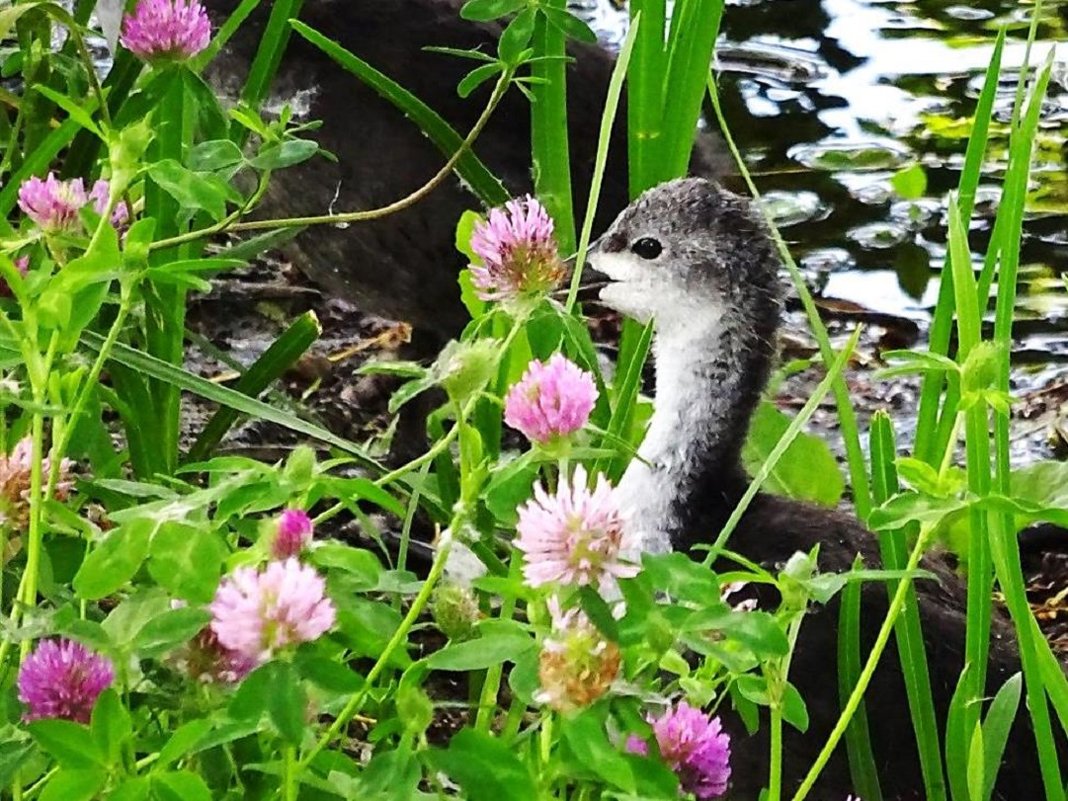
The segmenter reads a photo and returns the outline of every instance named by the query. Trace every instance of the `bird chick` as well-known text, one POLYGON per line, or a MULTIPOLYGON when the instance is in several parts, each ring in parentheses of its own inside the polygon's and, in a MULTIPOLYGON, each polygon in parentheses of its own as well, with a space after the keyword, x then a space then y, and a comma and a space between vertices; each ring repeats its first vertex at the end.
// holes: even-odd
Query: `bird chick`
MULTIPOLYGON (((779 260, 761 219, 744 200, 703 179, 682 179, 649 190, 622 213, 591 251, 590 265, 609 279, 600 296, 608 306, 643 321, 653 320, 656 363, 655 409, 639 453, 622 478, 620 496, 629 506, 631 534, 645 551, 659 552, 713 542, 749 484, 739 458, 750 420, 769 376, 780 309, 779 260)), ((770 569, 779 569, 796 553, 819 547, 819 566, 822 571, 847 572, 858 554, 870 568, 880 564, 874 535, 850 515, 761 492, 754 498, 727 544, 730 549, 770 569)), ((804 736, 788 727, 784 741, 783 782, 789 793, 800 783, 838 719, 837 655, 838 598, 823 606, 810 606, 793 654, 789 676, 807 703, 811 724, 804 736)), ((884 799, 922 799, 923 784, 899 658, 892 645, 884 655, 864 698, 884 799)), ((963 668, 966 621, 966 591, 959 577, 937 556, 921 564, 939 580, 917 580, 916 589, 936 710, 943 732, 951 698, 963 668)), ((1006 800, 1044 796, 1034 741, 1026 711, 1018 712, 993 797, 1006 800)), ((731 798, 756 800, 768 776, 767 724, 751 739, 738 719, 728 719, 728 726, 744 747, 736 747, 731 798)), ((1000 609, 992 622, 987 688, 991 695, 1021 667, 1012 626, 1000 609)), ((865 583, 861 595, 861 646, 870 649, 888 608, 887 589, 880 583, 865 583)), ((843 798, 853 789, 843 747, 839 748, 815 788, 814 798, 843 798)), ((774 609, 779 600, 774 590, 759 589, 759 606, 774 609)))

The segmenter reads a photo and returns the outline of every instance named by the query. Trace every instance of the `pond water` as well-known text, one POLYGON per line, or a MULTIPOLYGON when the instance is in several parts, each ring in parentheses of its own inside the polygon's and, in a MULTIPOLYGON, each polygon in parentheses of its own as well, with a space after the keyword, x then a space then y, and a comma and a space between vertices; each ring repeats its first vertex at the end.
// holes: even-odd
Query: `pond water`
MULTIPOLYGON (((1008 121, 1033 4, 1011 0, 987 0, 971 4, 932 1, 810 0, 731 0, 725 12, 717 55, 720 90, 727 119, 759 186, 771 204, 795 256, 821 294, 857 302, 873 310, 926 321, 935 298, 946 242, 943 198, 959 181, 968 128, 998 28, 1010 27, 996 109, 998 121, 1008 121), (904 201, 891 190, 890 178, 896 170, 913 163, 923 166, 928 179, 924 198, 904 201)), ((1066 169, 1065 121, 1068 117, 1068 82, 1062 60, 1044 105, 1023 249, 1018 319, 1026 322, 1027 349, 1047 352, 1054 359, 1068 350, 1063 332, 1068 329, 1068 296, 1062 276, 1068 269, 1068 173, 1066 169)), ((973 225, 973 248, 980 251, 993 218, 1004 168, 1004 137, 993 141, 973 225)), ((1032 63, 1040 63, 1068 26, 1068 0, 1044 3, 1032 63)), ((606 41, 618 44, 626 28, 626 12, 603 0, 585 0, 580 7, 606 41)))

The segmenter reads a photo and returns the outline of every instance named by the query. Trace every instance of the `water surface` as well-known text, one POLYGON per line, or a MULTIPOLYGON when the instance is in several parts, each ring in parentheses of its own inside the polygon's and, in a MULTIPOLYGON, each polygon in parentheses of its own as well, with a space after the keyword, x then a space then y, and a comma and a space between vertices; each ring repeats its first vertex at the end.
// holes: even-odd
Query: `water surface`
MULTIPOLYGON (((981 253, 996 206, 1005 164, 1004 122, 1009 119, 1033 4, 1002 0, 970 4, 933 1, 877 2, 870 0, 733 0, 726 9, 717 54, 719 85, 729 124, 813 287, 827 296, 854 301, 873 309, 925 321, 934 302, 945 246, 944 198, 958 183, 972 115, 998 28, 1009 26, 992 141, 973 228, 973 249, 981 253), (922 165, 928 183, 922 197, 907 200, 895 194, 890 181, 895 172, 914 164, 922 165)), ((1066 70, 1058 65, 1043 110, 1023 245, 1018 319, 1030 321, 1030 335, 1056 334, 1068 328, 1068 297, 1062 275, 1068 267, 1068 175, 1065 170, 1066 70)), ((1056 40, 1065 40, 1068 1, 1044 3, 1032 63, 1041 63, 1056 40)), ((619 43, 626 26, 626 13, 603 0, 587 0, 583 8, 608 42, 619 43)))

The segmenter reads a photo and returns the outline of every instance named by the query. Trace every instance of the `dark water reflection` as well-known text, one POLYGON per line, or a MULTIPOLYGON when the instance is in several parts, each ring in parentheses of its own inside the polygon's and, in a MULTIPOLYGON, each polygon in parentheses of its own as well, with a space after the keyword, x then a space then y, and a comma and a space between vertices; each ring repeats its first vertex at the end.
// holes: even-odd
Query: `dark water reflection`
MULTIPOLYGON (((876 309, 924 320, 933 302, 945 246, 944 197, 959 181, 968 128, 998 28, 1006 24, 1010 31, 996 106, 998 121, 1008 120, 1032 5, 1011 0, 989 0, 972 4, 941 2, 865 2, 861 0, 743 0, 727 6, 717 58, 721 93, 730 124, 762 191, 768 193, 794 253, 820 291, 876 309), (915 162, 924 166, 928 187, 919 200, 904 200, 895 193, 889 180, 896 171, 915 162)), ((1056 70, 1043 111, 1023 248, 1018 317, 1047 332, 1068 329, 1068 293, 1061 277, 1068 269, 1068 176, 1065 171, 1065 120, 1068 116, 1064 66, 1056 70)), ((992 221, 1005 164, 1003 127, 996 124, 973 228, 973 248, 981 252, 992 221)), ((1068 26, 1068 0, 1045 3, 1032 63, 1040 63, 1068 26)), ((606 38, 618 42, 625 27, 625 14, 602 1, 585 3, 594 24, 606 38)))

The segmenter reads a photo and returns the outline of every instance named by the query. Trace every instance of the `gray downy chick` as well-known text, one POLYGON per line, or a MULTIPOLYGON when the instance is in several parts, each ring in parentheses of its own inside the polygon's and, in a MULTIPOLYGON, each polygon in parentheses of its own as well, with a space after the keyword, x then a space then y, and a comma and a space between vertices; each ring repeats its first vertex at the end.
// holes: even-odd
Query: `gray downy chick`
MULTIPOLYGON (((714 541, 748 484, 739 453, 771 367, 780 306, 779 260, 761 219, 745 200, 706 180, 685 178, 649 190, 621 214, 592 250, 590 265, 609 279, 600 296, 607 305, 643 321, 652 319, 655 329, 656 383, 655 410, 639 453, 647 465, 635 458, 622 480, 620 496, 629 500, 630 533, 646 551, 684 550, 714 541)), ((880 567, 876 537, 851 515, 762 492, 755 498, 727 543, 728 548, 770 569, 779 569, 793 554, 819 546, 820 571, 847 572, 858 554, 870 568, 880 567)), ((837 595, 827 606, 811 605, 802 625, 789 676, 807 703, 811 725, 804 735, 787 725, 784 746, 784 789, 792 793, 818 755, 839 714, 836 654, 839 608, 837 595)), ((922 799, 923 784, 898 653, 892 645, 883 657, 865 698, 872 740, 885 799, 922 799)), ((961 580, 941 557, 931 556, 922 565, 939 579, 917 580, 916 589, 936 710, 943 732, 951 697, 964 665, 966 591, 961 580)), ((1044 796, 1029 715, 1021 705, 1009 740, 993 797, 1005 800, 1044 796)), ((740 720, 728 711, 726 724, 735 738, 731 799, 755 800, 767 779, 767 720, 755 736, 748 737, 740 720)), ((990 696, 1021 668, 1013 627, 1000 607, 992 622, 987 691, 990 696)), ((881 582, 867 582, 862 587, 861 650, 870 649, 889 605, 887 590, 881 582)), ((844 747, 840 747, 815 788, 814 798, 843 798, 853 790, 844 747)), ((773 609, 779 601, 776 591, 760 586, 755 595, 760 608, 773 609)), ((730 569, 734 564, 725 560, 717 568, 730 569)))

